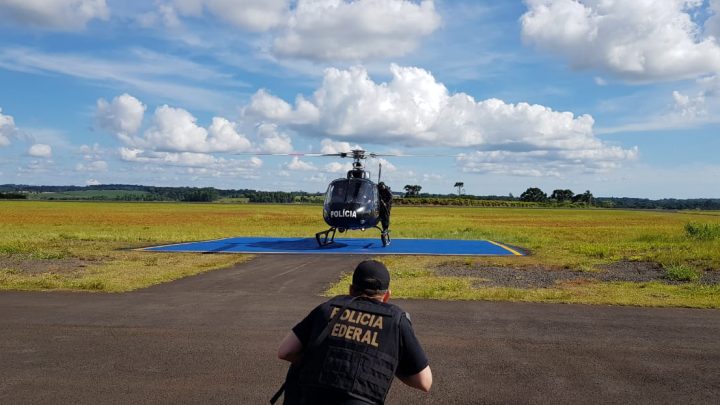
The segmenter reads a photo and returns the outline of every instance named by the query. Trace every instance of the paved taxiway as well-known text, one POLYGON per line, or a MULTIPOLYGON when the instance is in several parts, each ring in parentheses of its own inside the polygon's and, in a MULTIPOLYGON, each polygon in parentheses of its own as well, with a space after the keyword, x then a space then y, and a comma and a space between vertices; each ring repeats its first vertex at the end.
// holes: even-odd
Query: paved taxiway
MULTIPOLYGON (((317 295, 343 271, 352 271, 360 256, 261 256, 237 266, 126 294, 0 292, 0 404, 117 403, 265 403, 282 381, 287 365, 275 358, 276 345, 293 324, 324 299, 317 295)), ((418 335, 430 357, 435 380, 431 394, 422 394, 395 382, 387 403, 715 403, 720 396, 720 311, 510 303, 397 300, 411 315, 418 335)))

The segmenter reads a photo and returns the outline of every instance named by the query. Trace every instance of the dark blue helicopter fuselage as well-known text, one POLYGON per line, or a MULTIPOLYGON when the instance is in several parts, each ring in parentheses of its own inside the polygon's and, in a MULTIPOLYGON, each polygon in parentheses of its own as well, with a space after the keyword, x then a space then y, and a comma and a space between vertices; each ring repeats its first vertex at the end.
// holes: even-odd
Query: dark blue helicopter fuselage
POLYGON ((342 178, 332 181, 328 187, 324 203, 323 212, 324 221, 331 227, 341 230, 362 230, 376 226, 379 221, 378 196, 377 185, 367 178, 353 178, 349 174, 348 178, 342 178))

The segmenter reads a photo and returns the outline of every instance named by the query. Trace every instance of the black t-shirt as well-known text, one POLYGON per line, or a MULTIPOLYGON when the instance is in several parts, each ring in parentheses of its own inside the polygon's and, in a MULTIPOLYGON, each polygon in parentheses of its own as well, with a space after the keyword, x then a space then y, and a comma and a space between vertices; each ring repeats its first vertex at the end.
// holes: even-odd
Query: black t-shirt
MULTIPOLYGON (((400 346, 399 349, 399 363, 396 371, 396 375, 401 376, 410 376, 418 373, 428 366, 428 359, 419 342, 414 332, 410 319, 406 316, 402 316, 399 325, 400 330, 399 337, 400 346)), ((304 347, 308 347, 320 334, 327 325, 329 320, 329 313, 324 313, 322 305, 319 305, 292 329, 304 347)))
POLYGON ((393 197, 390 188, 386 186, 378 186, 378 188, 380 199, 386 206, 388 210, 389 210, 392 204, 392 199, 393 197))

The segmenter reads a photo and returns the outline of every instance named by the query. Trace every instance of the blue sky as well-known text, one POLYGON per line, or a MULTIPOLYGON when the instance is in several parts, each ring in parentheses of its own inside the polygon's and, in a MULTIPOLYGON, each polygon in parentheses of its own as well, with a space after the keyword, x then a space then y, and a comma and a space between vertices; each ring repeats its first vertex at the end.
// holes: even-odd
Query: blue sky
POLYGON ((419 184, 427 192, 450 193, 455 182, 463 181, 468 194, 518 195, 527 188, 590 190, 596 195, 663 198, 720 197, 720 43, 720 0, 597 1, 593 0, 460 1, 343 0, 171 0, 127 2, 108 0, 0 0, 0 183, 64 185, 123 183, 154 185, 323 191, 331 179, 343 176, 349 162, 328 158, 267 156, 262 154, 298 152, 333 153, 358 146, 377 153, 460 155, 428 158, 399 157, 367 162, 374 175, 382 162, 384 179, 397 191, 407 184, 419 184))

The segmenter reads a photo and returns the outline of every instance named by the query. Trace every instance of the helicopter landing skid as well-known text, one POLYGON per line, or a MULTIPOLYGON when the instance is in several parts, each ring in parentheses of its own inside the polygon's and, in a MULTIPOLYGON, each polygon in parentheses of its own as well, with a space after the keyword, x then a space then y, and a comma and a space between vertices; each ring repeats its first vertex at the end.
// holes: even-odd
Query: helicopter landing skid
POLYGON ((334 243, 334 239, 336 231, 336 228, 330 228, 330 229, 316 233, 316 241, 320 247, 326 246, 334 243))

